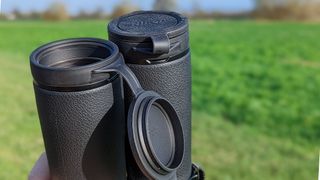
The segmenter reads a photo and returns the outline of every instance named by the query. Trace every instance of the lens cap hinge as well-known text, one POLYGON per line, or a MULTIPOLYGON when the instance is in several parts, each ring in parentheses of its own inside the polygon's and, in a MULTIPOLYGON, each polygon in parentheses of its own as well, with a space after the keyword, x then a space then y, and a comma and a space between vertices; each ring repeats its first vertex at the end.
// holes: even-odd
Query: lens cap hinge
POLYGON ((198 165, 193 163, 192 166, 192 174, 189 180, 204 180, 205 178, 205 173, 203 169, 198 165))
POLYGON ((153 54, 160 54, 169 53, 170 49, 170 41, 167 35, 168 34, 158 34, 156 35, 152 35, 151 37, 153 48, 153 54))
MULTIPOLYGON (((152 55, 162 54, 166 53, 166 54, 176 50, 179 48, 180 48, 181 44, 180 42, 175 43, 171 45, 170 46, 169 38, 167 42, 160 40, 153 39, 152 41, 153 43, 153 47, 151 48, 147 48, 134 46, 131 48, 133 52, 138 52, 143 54, 152 55)), ((156 38, 155 35, 154 38, 156 38)))

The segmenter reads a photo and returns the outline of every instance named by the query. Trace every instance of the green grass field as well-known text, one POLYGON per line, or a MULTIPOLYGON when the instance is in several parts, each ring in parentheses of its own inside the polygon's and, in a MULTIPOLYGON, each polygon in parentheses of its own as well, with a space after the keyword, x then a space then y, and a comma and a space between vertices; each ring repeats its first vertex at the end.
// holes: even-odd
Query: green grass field
MULTIPOLYGON (((234 179, 257 180, 285 180, 316 179, 317 175, 320 141, 320 24, 238 21, 192 21, 190 25, 190 40, 192 52, 193 82, 193 160, 202 164, 206 171, 208 180, 229 180, 234 179)), ((0 22, 0 166, 0 179, 25 179, 37 158, 44 149, 35 104, 31 76, 29 68, 28 55, 35 47, 50 41, 70 37, 95 37, 106 38, 106 22, 100 21, 82 21, 53 23, 37 21, 31 22, 0 22)))

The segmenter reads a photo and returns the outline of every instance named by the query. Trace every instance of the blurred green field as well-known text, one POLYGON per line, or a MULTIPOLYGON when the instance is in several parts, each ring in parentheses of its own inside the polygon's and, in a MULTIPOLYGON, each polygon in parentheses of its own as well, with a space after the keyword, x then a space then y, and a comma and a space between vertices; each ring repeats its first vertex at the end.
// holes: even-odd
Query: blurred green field
MULTIPOLYGON (((320 24, 238 21, 192 21, 190 25, 190 40, 192 52, 193 82, 193 160, 203 165, 207 174, 207 179, 229 180, 234 179, 257 180, 285 180, 317 179, 320 138, 320 40, 320 24)), ((0 179, 25 179, 37 158, 44 149, 34 99, 31 74, 29 68, 28 55, 35 47, 50 41, 70 37, 95 37, 106 38, 106 22, 100 21, 47 22, 37 21, 27 22, 0 22, 0 167, 0 179)))

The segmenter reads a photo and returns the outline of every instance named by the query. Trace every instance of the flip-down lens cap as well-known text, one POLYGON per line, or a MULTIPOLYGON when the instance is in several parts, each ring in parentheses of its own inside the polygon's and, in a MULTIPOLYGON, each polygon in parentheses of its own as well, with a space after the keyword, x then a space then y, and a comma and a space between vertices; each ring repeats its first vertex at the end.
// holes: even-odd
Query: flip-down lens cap
POLYGON ((176 170, 181 164, 184 153, 184 142, 182 126, 174 109, 169 102, 154 92, 149 91, 145 91, 138 96, 132 103, 129 109, 128 116, 128 134, 130 146, 135 160, 141 171, 150 179, 173 179, 176 175, 176 170))

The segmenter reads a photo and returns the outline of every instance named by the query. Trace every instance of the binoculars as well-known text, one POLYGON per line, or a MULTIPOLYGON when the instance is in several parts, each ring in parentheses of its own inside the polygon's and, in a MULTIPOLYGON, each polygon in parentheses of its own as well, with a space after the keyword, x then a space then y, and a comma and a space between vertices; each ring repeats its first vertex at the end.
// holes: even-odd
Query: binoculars
POLYGON ((204 172, 197 166, 191 162, 191 69, 189 43, 188 24, 187 18, 177 13, 158 11, 138 11, 113 20, 108 25, 109 40, 90 38, 78 38, 61 40, 49 43, 38 48, 30 55, 31 70, 34 80, 34 88, 38 112, 51 175, 51 179, 74 179, 78 180, 87 179, 146 179, 175 180, 204 179, 204 172))

